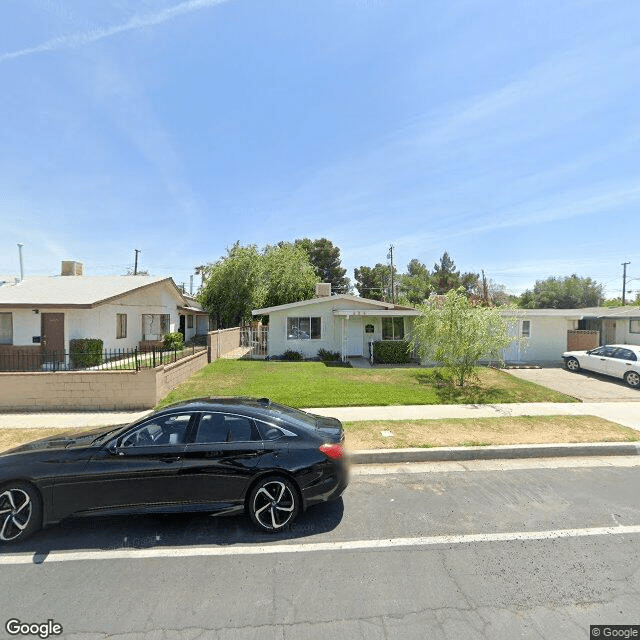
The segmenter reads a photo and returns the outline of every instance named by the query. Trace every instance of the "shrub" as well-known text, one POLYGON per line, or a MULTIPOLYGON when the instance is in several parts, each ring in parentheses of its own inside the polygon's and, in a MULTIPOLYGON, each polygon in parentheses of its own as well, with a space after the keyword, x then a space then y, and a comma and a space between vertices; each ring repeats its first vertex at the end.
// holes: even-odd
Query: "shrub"
POLYGON ((373 354, 375 363, 386 364, 399 364, 411 362, 411 347, 410 342, 403 340, 397 341, 377 341, 373 343, 373 354))
POLYGON ((173 333, 168 333, 163 336, 163 345, 164 349, 174 350, 178 350, 184 348, 184 340, 183 335, 179 332, 171 332, 173 333))
POLYGON ((320 360, 327 362, 327 361, 332 362, 341 361, 341 356, 339 352, 334 352, 320 348, 317 354, 320 360))
POLYGON ((100 365, 103 361, 103 339, 96 339, 85 338, 83 339, 74 339, 70 340, 70 358, 72 368, 83 368, 100 365))
POLYGON ((302 354, 296 351, 292 350, 287 350, 282 356, 282 360, 289 361, 301 361, 304 359, 303 358, 302 354))

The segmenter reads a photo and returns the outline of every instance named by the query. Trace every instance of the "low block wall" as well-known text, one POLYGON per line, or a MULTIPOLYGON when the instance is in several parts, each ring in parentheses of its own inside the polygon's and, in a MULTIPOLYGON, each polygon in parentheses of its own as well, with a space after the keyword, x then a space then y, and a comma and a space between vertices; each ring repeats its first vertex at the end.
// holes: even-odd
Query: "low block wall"
POLYGON ((225 329, 209 332, 207 336, 207 342, 209 353, 209 361, 211 362, 227 354, 236 349, 240 346, 240 327, 225 329))
POLYGON ((0 373, 0 411, 101 410, 135 410, 151 408, 172 389, 208 363, 206 350, 184 358, 178 362, 138 371, 69 371, 10 373, 0 373))

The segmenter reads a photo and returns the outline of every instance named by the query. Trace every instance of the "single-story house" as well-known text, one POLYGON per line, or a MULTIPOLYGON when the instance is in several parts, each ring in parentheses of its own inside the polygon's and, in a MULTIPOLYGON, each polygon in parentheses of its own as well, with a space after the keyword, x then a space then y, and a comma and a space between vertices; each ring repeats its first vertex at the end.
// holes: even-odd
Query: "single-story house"
MULTIPOLYGON (((340 353, 343 359, 353 356, 370 357, 369 345, 374 341, 410 339, 413 319, 420 312, 413 308, 345 294, 331 296, 329 288, 319 284, 314 299, 254 310, 253 316, 269 315, 269 327, 267 356, 281 355, 288 350, 298 351, 306 357, 315 357, 320 348, 340 353)), ((608 343, 640 344, 640 307, 605 308, 599 307, 583 309, 521 309, 504 311, 504 315, 512 321, 512 329, 519 339, 505 350, 504 357, 507 364, 558 364, 562 362, 561 354, 567 350, 589 348, 608 343)))
POLYGON ((343 359, 353 356, 369 357, 370 343, 380 340, 397 340, 408 339, 411 331, 411 319, 420 312, 412 308, 346 294, 331 295, 330 287, 320 283, 316 288, 317 298, 252 311, 254 316, 269 316, 269 326, 267 356, 281 355, 288 350, 296 351, 307 357, 315 357, 320 349, 340 353, 343 359))
POLYGON ((196 301, 184 295, 171 278, 143 276, 84 276, 82 262, 63 261, 60 276, 31 276, 0 282, 0 354, 36 354, 42 351, 68 353, 70 340, 78 338, 101 338, 105 350, 127 350, 159 343, 165 333, 182 329, 186 340, 193 338, 197 333, 206 333, 209 328, 208 315, 196 301))
POLYGON ((640 344, 640 307, 621 307, 615 308, 593 307, 576 309, 518 309, 515 313, 508 311, 503 314, 514 320, 514 326, 521 341, 513 343, 506 351, 504 356, 507 363, 526 363, 549 364, 562 362, 561 354, 565 351, 593 348, 603 344, 640 344))

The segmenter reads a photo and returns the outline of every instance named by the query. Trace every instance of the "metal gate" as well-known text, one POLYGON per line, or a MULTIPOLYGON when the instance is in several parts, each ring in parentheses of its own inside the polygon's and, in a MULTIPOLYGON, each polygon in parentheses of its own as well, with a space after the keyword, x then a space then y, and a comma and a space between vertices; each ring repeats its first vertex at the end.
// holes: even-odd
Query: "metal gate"
POLYGON ((268 350, 268 326, 260 324, 240 326, 240 346, 243 353, 241 357, 255 359, 263 359, 267 356, 268 350))

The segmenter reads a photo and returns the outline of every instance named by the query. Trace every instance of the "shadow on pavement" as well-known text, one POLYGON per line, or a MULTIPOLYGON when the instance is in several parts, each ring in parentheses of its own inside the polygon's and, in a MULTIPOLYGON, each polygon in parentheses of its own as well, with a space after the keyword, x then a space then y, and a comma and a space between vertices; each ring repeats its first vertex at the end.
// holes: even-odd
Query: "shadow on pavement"
POLYGON ((344 501, 340 498, 332 502, 315 506, 300 515, 288 530, 273 534, 260 532, 246 516, 217 517, 207 514, 142 515, 109 517, 71 518, 41 530, 20 544, 3 545, 0 554, 34 553, 34 565, 43 562, 50 553, 60 551, 86 551, 130 549, 145 549, 193 546, 229 546, 239 544, 274 544, 297 540, 331 531, 339 525, 343 517, 344 501))

